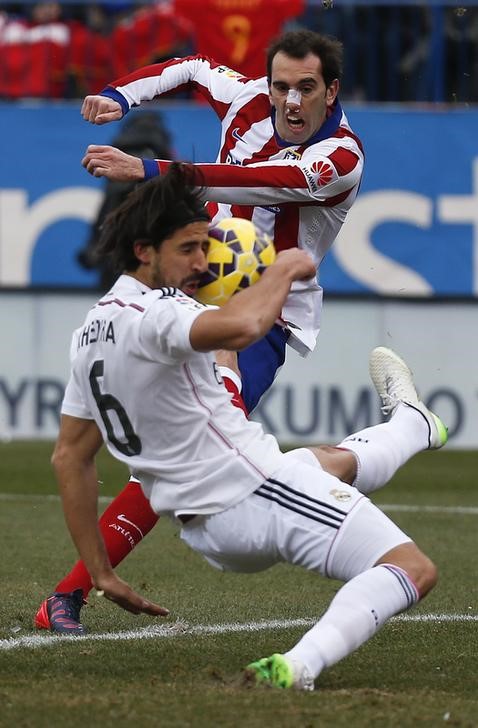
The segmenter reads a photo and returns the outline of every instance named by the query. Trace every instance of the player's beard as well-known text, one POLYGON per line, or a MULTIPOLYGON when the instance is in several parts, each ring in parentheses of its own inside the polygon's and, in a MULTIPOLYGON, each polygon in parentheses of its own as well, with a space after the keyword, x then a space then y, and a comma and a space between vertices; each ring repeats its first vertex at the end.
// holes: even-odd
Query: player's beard
POLYGON ((178 274, 174 275, 165 276, 162 271, 158 258, 156 258, 151 262, 150 277, 152 282, 151 287, 155 289, 163 287, 174 287, 183 291, 188 295, 194 297, 200 282, 200 274, 196 273, 180 278, 178 274))

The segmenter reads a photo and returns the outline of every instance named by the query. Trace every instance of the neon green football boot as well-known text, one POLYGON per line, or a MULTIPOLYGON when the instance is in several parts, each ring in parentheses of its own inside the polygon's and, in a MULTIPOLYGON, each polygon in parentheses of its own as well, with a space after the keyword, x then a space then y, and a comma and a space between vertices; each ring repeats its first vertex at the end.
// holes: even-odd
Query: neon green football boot
POLYGON ((245 680, 249 683, 260 684, 283 689, 288 689, 292 688, 310 691, 314 690, 314 681, 307 671, 303 666, 293 662, 281 654, 276 653, 271 656, 266 658, 262 658, 249 664, 245 669, 245 680))
POLYGON ((413 379, 412 372, 404 360, 391 349, 384 347, 377 347, 370 353, 369 368, 371 378, 376 390, 382 401, 382 413, 392 415, 400 402, 414 409, 422 415, 428 427, 428 449, 434 450, 443 447, 448 439, 448 429, 438 416, 429 410, 419 397, 413 379))

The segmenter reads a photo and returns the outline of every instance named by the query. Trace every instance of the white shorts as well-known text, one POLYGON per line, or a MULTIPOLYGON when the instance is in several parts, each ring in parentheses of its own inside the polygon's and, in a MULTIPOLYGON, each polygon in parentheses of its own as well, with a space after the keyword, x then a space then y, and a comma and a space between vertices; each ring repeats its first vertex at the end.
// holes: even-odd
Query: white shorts
POLYGON ((181 537, 191 548, 200 553, 216 568, 240 572, 258 572, 281 562, 298 565, 330 577, 345 581, 371 567, 390 549, 412 540, 361 493, 314 465, 315 457, 308 451, 301 450, 288 453, 281 468, 253 493, 240 503, 224 511, 211 515, 197 516, 182 528, 181 537))

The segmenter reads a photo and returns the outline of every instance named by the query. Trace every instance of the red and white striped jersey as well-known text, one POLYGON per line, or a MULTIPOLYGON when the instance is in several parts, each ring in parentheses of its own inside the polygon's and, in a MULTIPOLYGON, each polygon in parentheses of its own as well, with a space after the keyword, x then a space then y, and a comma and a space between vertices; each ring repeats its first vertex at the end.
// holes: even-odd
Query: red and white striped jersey
MULTIPOLYGON (((171 91, 189 87, 201 93, 213 108, 221 122, 220 148, 216 162, 195 164, 198 185, 204 186, 214 223, 227 215, 248 218, 273 237, 278 251, 297 245, 313 256, 317 269, 335 239, 358 192, 363 168, 364 157, 361 142, 352 131, 338 101, 320 129, 303 145, 291 145, 279 137, 274 126, 274 112, 271 108, 266 77, 251 80, 203 55, 197 55, 145 67, 116 81, 104 90, 103 94, 120 102, 125 113, 132 107, 171 91)), ((290 324, 291 334, 289 342, 303 355, 314 348, 319 329, 323 289, 314 281, 306 284, 299 282, 295 284, 283 310, 282 319, 290 324)), ((157 159, 146 167, 151 176, 158 171, 163 173, 171 162, 157 159)))

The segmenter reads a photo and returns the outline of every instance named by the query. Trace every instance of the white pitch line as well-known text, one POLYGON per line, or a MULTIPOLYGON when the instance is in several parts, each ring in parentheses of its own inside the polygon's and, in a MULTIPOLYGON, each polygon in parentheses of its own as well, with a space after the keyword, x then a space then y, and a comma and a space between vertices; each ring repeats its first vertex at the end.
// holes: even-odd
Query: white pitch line
MULTIPOLYGON (((377 504, 380 509, 387 512, 424 512, 450 514, 469 515, 478 515, 478 506, 446 506, 426 505, 392 504, 377 504)), ((60 502, 60 496, 53 494, 28 494, 0 493, 0 501, 27 501, 32 500, 37 501, 56 502, 60 502)), ((109 503, 114 499, 107 496, 99 496, 99 503, 109 503)))
MULTIPOLYGON (((0 501, 31 501, 60 502, 60 496, 56 494, 27 494, 5 493, 0 493, 0 501)), ((106 496, 99 496, 98 501, 101 503, 111 503, 114 498, 106 496)))
MULTIPOLYGON (((167 639, 193 635, 213 635, 285 629, 297 627, 311 627, 318 620, 303 618, 284 620, 272 620, 255 622, 208 625, 192 625, 182 622, 178 622, 170 626, 151 626, 136 630, 90 634, 81 637, 69 636, 61 636, 50 634, 39 634, 27 635, 20 637, 0 640, 0 651, 6 651, 23 648, 37 648, 62 645, 68 642, 82 643, 86 641, 123 641, 153 639, 167 639)), ((391 619, 392 622, 431 622, 439 624, 478 622, 478 615, 471 614, 419 614, 417 615, 399 615, 391 619)))
POLYGON ((419 512, 459 514, 466 515, 474 515, 478 514, 478 507, 468 506, 444 506, 424 505, 392 504, 377 504, 380 509, 389 512, 419 512))

